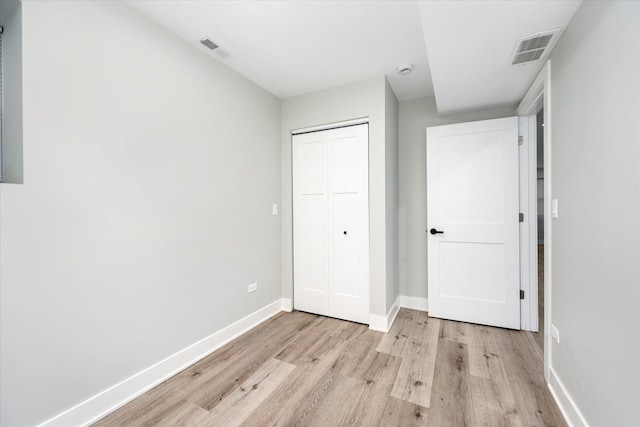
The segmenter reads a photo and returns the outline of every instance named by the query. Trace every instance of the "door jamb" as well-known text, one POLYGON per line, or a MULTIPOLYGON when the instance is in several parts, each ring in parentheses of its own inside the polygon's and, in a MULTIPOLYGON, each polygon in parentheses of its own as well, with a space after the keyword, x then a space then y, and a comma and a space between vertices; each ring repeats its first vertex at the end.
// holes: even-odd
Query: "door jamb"
POLYGON ((538 268, 537 235, 537 180, 531 175, 536 173, 537 167, 537 157, 536 146, 537 138, 536 115, 519 116, 519 136, 524 142, 519 148, 519 200, 520 212, 523 213, 524 218, 520 225, 520 289, 524 292, 525 298, 521 300, 521 330, 537 332, 539 328, 538 309, 538 277, 537 272, 538 268))
MULTIPOLYGON (((529 116, 537 113, 541 104, 544 109, 544 169, 545 173, 544 186, 544 218, 545 222, 544 233, 544 342, 544 379, 549 383, 549 372, 551 357, 551 339, 550 328, 552 321, 552 236, 551 211, 552 183, 552 154, 551 149, 552 145, 551 132, 552 127, 551 118, 551 61, 548 59, 531 86, 520 103, 516 111, 519 116, 529 116)), ((529 179, 537 180, 537 172, 534 168, 533 174, 529 173, 529 179)), ((534 269, 530 268, 530 276, 535 272, 537 281, 537 264, 534 269)), ((537 245, 537 236, 530 243, 530 250, 533 244, 537 245)))

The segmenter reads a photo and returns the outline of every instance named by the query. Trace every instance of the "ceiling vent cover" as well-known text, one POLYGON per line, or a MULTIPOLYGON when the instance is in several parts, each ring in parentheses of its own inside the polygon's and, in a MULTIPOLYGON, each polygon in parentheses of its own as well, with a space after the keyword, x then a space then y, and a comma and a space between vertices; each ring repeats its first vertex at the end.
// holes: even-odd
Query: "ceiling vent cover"
POLYGON ((516 41, 511 57, 511 65, 516 65, 539 61, 544 57, 546 58, 552 49, 556 42, 562 29, 561 27, 553 30, 519 37, 516 41))
POLYGON ((210 38, 206 37, 199 40, 200 44, 207 48, 207 50, 219 57, 224 59, 230 56, 230 52, 223 48, 217 43, 213 41, 210 38))

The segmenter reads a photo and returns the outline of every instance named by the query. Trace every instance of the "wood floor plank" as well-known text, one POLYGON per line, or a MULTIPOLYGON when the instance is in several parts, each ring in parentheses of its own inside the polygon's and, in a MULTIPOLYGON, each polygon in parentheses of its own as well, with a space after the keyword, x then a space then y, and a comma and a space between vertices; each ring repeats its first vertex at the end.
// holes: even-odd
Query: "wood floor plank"
MULTIPOLYGON (((288 400, 284 407, 285 411, 270 411, 270 415, 275 415, 276 419, 271 422, 255 424, 247 423, 246 426, 257 425, 264 425, 275 426, 286 425, 305 426, 312 425, 316 418, 322 416, 316 411, 317 406, 326 400, 326 397, 333 387, 337 387, 342 378, 331 365, 326 369, 319 369, 315 372, 321 376, 312 384, 305 381, 298 382, 300 389, 296 394, 296 398, 292 400, 288 400)), ((283 401, 275 402, 275 406, 282 408, 283 401)), ((292 390, 288 388, 288 393, 290 397, 292 390)))
POLYGON ((408 342, 419 337, 422 330, 425 325, 428 318, 427 313, 413 310, 402 309, 398 314, 394 323, 390 331, 382 337, 376 349, 377 351, 397 356, 401 356, 405 353, 405 349, 408 342))
POLYGON ((221 402, 241 384, 257 371, 265 362, 272 358, 280 351, 282 347, 306 332, 309 327, 317 320, 317 317, 303 313, 298 318, 299 322, 278 323, 277 327, 257 331, 249 343, 242 339, 234 345, 242 345, 247 346, 247 350, 230 363, 226 363, 222 366, 214 381, 207 382, 206 387, 199 388, 192 391, 187 400, 210 411, 221 402))
POLYGON ((342 425, 359 426, 389 426, 426 425, 428 413, 426 408, 390 396, 388 385, 362 380, 357 380, 356 386, 350 390, 343 392, 344 400, 351 403, 347 412, 348 416, 342 419, 342 425))
POLYGON ((498 329, 486 326, 465 324, 469 330, 466 337, 469 356, 469 366, 470 374, 479 377, 491 380, 495 382, 502 383, 506 383, 506 376, 495 339, 494 334, 498 329))
POLYGON ((402 359, 398 357, 376 351, 372 351, 380 340, 384 334, 366 329, 363 333, 351 340, 336 362, 336 368, 341 375, 347 376, 352 378, 361 379, 388 387, 390 392, 398 373, 402 359))
POLYGON ((389 332, 382 337, 377 346, 376 351, 398 356, 402 354, 406 342, 409 338, 404 329, 409 327, 409 324, 414 322, 414 314, 412 310, 400 310, 389 332))
POLYGON ((523 425, 567 426, 553 398, 549 392, 543 376, 543 368, 524 332, 499 329, 496 329, 495 337, 509 383, 516 403, 516 408, 523 425))
POLYGON ((209 412, 189 402, 184 401, 182 405, 172 412, 165 418, 158 421, 155 425, 159 427, 169 427, 173 426, 190 427, 197 427, 201 425, 209 414, 209 412))
POLYGON ((469 359, 470 384, 477 423, 482 426, 521 426, 521 421, 518 415, 512 391, 505 372, 494 335, 499 329, 480 325, 468 325, 467 344, 469 359))
POLYGON ((314 401, 326 391, 336 377, 337 373, 335 367, 337 359, 344 351, 348 344, 346 340, 340 340, 332 348, 320 355, 313 353, 308 354, 305 358, 300 359, 300 363, 292 374, 288 376, 278 389, 273 392, 245 421, 243 425, 248 427, 255 426, 285 426, 295 424, 291 421, 300 416, 310 407, 315 405, 314 401))
POLYGON ((381 337, 381 332, 368 331, 351 342, 336 362, 336 368, 339 375, 352 379, 349 383, 350 387, 338 390, 336 400, 347 402, 348 406, 342 412, 342 417, 337 420, 341 425, 364 426, 376 425, 382 417, 402 363, 402 358, 395 356, 370 350, 375 348, 381 337))
POLYGON ((434 373, 438 348, 438 338, 440 331, 440 319, 427 318, 425 313, 424 317, 420 316, 411 328, 407 329, 407 333, 410 338, 404 343, 401 356, 402 362, 393 388, 390 395, 397 398, 425 407, 430 406, 434 373))
POLYGON ((280 361, 276 359, 271 359, 264 364, 256 373, 249 378, 214 408, 206 418, 202 421, 202 426, 239 426, 250 416, 252 412, 264 402, 296 367, 288 363, 280 361))
MULTIPOLYGON (((315 427, 331 426, 362 425, 359 421, 363 414, 359 403, 363 397, 369 395, 361 388, 365 381, 344 376, 333 370, 328 372, 321 382, 322 386, 307 400, 307 404, 301 406, 291 419, 290 425, 296 426, 315 427)), ((374 387, 370 383, 368 387, 374 387)))
POLYGON ((96 422, 93 426, 121 426, 125 427, 130 426, 151 426, 155 425, 175 412, 180 410, 183 402, 170 396, 166 395, 159 398, 155 398, 147 395, 142 395, 129 404, 125 405, 123 413, 119 410, 96 422))
POLYGON ((325 317, 317 316, 317 319, 309 325, 304 334, 300 334, 293 339, 277 353, 273 356, 280 360, 296 365, 301 363, 310 357, 310 355, 319 356, 331 349, 337 343, 355 337, 367 331, 366 325, 358 324, 325 317))
POLYGON ((469 381, 469 371, 467 345, 449 340, 441 339, 438 345, 438 352, 429 412, 429 422, 433 425, 440 427, 453 426, 477 426, 469 381))
POLYGON ((441 321, 441 326, 439 338, 461 343, 465 344, 469 344, 469 335, 473 325, 464 322, 452 321, 441 321))
MULTIPOLYGON (((363 379, 347 377, 338 373, 332 379, 330 386, 325 389, 324 393, 318 395, 313 401, 314 405, 310 407, 299 416, 294 416, 290 425, 323 427, 328 426, 367 426, 384 425, 379 423, 384 418, 389 398, 387 386, 363 379)), ((424 425, 426 418, 425 410, 421 410, 410 413, 397 411, 394 415, 398 417, 394 422, 385 426, 398 426, 402 425, 400 417, 409 417, 413 422, 417 412, 424 425)), ((399 405, 397 409, 407 409, 404 405, 399 405)), ((417 406, 404 401, 413 408, 417 406)))
POLYGON ((377 422, 370 424, 372 426, 387 427, 391 426, 414 427, 424 427, 429 425, 436 426, 428 422, 428 409, 397 398, 390 397, 387 401, 381 416, 377 422))
POLYGON ((475 421, 477 425, 485 427, 521 427, 521 423, 515 403, 508 384, 502 383, 497 383, 489 379, 476 377, 472 375, 469 378, 469 382, 475 416, 475 421))

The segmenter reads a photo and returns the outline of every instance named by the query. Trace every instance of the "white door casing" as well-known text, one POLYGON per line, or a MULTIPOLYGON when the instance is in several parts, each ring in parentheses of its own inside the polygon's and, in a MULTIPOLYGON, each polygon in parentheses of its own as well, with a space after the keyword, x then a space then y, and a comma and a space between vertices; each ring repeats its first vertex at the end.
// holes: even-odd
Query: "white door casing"
POLYGON ((518 168, 518 117, 507 118, 427 128, 428 281, 429 311, 430 316, 515 329, 520 329, 519 269, 518 168), (431 229, 444 232, 442 234, 431 234, 431 229))
POLYGON ((368 324, 369 314, 369 232, 368 209, 368 124, 358 125, 293 135, 293 200, 294 252, 294 307, 300 310, 368 324))

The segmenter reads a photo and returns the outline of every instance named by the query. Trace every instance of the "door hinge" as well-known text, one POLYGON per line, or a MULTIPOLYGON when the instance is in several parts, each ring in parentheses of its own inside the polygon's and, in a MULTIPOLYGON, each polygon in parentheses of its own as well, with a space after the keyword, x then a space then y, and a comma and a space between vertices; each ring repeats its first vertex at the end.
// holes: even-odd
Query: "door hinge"
POLYGON ((524 137, 522 136, 518 136, 518 145, 523 145, 524 143, 524 137))
POLYGON ((520 290, 520 298, 521 300, 525 299, 525 292, 524 290, 520 290))
POLYGON ((520 223, 524 222, 524 215, 523 213, 519 213, 519 221, 520 223))

